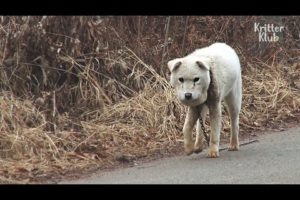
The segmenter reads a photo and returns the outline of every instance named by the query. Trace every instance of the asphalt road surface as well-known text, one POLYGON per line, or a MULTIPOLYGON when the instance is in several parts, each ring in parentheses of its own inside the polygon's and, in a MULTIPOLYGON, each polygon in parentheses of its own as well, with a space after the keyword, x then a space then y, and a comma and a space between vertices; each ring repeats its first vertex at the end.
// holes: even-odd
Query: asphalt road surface
POLYGON ((93 174, 89 177, 78 180, 68 181, 61 182, 64 184, 289 184, 300 183, 300 127, 295 127, 281 132, 277 132, 270 134, 266 134, 258 137, 259 142, 249 144, 241 147, 239 151, 232 152, 226 151, 220 151, 220 158, 206 158, 206 151, 199 154, 194 154, 190 156, 182 156, 158 160, 153 162, 141 164, 134 167, 107 172, 101 172, 93 174))

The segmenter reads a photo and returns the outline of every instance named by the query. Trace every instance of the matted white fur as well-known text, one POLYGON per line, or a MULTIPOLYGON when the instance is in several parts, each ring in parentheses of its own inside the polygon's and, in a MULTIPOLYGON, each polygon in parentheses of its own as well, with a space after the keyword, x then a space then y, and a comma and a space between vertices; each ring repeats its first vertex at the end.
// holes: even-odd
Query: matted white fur
POLYGON ((208 47, 198 49, 192 53, 184 57, 174 59, 168 62, 168 67, 171 72, 170 83, 175 88, 179 101, 189 107, 183 130, 184 136, 184 143, 186 154, 188 155, 201 152, 203 148, 203 135, 198 118, 201 116, 204 122, 207 112, 209 111, 211 122, 210 121, 211 129, 210 143, 208 151, 208 157, 219 157, 219 146, 221 126, 221 101, 224 101, 230 116, 231 126, 231 133, 229 150, 238 150, 239 146, 239 141, 238 137, 239 131, 239 113, 241 108, 242 96, 242 84, 240 62, 236 52, 229 46, 224 43, 215 43, 208 47), (196 141, 193 143, 192 132, 197 120, 197 127, 196 141))

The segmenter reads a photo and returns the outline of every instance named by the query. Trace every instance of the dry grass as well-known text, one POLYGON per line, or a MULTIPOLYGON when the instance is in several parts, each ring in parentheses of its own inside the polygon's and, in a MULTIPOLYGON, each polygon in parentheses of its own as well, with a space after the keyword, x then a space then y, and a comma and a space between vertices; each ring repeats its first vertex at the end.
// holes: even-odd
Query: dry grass
MULTIPOLYGON (((0 147, 0 181, 12 183, 30 183, 55 180, 70 174, 91 169, 111 167, 125 162, 132 163, 139 159, 175 151, 182 143, 182 129, 186 108, 177 101, 169 84, 166 67, 159 61, 180 55, 180 46, 188 46, 186 52, 200 44, 204 45, 220 38, 230 41, 230 28, 235 23, 245 27, 254 20, 260 20, 246 17, 242 19, 231 17, 222 17, 222 23, 211 17, 174 18, 167 20, 169 32, 174 39, 172 47, 156 45, 146 41, 169 37, 162 31, 160 36, 152 32, 159 32, 161 18, 150 18, 139 17, 137 27, 124 26, 124 18, 122 18, 123 26, 118 28, 118 18, 93 19, 89 17, 70 17, 66 20, 61 17, 35 18, 8 17, 1 20, 2 32, 19 33, 17 41, 9 34, 2 35, 3 48, 0 52, 2 59, 0 74, 2 91, 0 97, 1 114, 0 147), (125 43, 137 39, 125 33, 129 30, 137 30, 139 48, 125 43), (178 24, 185 24, 183 32, 187 41, 184 44, 181 37, 175 35, 178 24), (202 38, 195 27, 198 23, 206 33, 202 38), (157 30, 151 30, 142 23, 148 20, 157 30), (44 29, 31 25, 41 23, 44 29), (107 45, 114 45, 119 47, 106 49, 107 45), (104 22, 106 29, 99 29, 104 22), (209 35, 215 35, 219 38, 209 38, 209 35), (45 51, 53 47, 54 51, 45 51), (22 45, 28 46, 26 51, 22 45)), ((289 47, 273 52, 269 49, 258 45, 261 56, 255 56, 248 44, 244 46, 239 40, 234 45, 240 55, 243 68, 243 105, 240 117, 241 133, 245 135, 252 131, 264 130, 268 128, 278 129, 288 122, 299 122, 300 104, 300 77, 299 48, 291 42, 293 51, 287 50, 289 47)), ((228 141, 229 126, 228 117, 223 117, 223 140, 228 141)), ((246 42, 256 36, 249 32, 246 42)), ((125 24, 134 21, 129 16, 125 24)), ((290 24, 295 19, 291 17, 290 24)), ((272 49, 277 47, 275 43, 272 49)))

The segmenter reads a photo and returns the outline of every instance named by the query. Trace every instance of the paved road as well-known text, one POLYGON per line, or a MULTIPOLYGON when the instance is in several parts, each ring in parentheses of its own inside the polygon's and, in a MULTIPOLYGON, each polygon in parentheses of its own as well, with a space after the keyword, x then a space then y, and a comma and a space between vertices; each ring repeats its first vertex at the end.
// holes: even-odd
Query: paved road
POLYGON ((116 170, 116 171, 94 174, 89 178, 73 181, 66 181, 61 183, 74 184, 147 184, 236 184, 287 184, 300 183, 300 127, 296 128, 292 128, 286 131, 278 132, 264 135, 259 137, 259 142, 246 145, 241 147, 240 151, 233 152, 225 151, 220 151, 220 158, 214 159, 209 159, 204 156, 206 152, 189 156, 183 156, 160 160, 125 169, 116 170))

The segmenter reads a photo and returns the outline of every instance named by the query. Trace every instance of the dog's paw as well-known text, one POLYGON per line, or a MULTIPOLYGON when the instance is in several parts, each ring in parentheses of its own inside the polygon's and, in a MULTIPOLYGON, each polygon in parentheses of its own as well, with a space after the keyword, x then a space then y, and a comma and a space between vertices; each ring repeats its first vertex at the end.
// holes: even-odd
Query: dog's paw
POLYGON ((194 153, 198 154, 199 153, 203 151, 202 147, 200 148, 194 148, 194 153))
POLYGON ((193 145, 192 143, 188 144, 185 144, 185 154, 188 156, 192 154, 194 152, 193 145))
POLYGON ((219 157, 219 150, 217 145, 211 145, 208 149, 207 157, 210 158, 215 158, 219 157))
POLYGON ((207 155, 207 158, 215 158, 219 157, 219 152, 217 151, 209 151, 207 155))
POLYGON ((228 151, 238 151, 239 149, 239 144, 230 144, 228 148, 228 151))
POLYGON ((198 145, 200 144, 195 144, 194 147, 194 151, 193 149, 194 153, 198 153, 197 154, 203 151, 203 145, 202 144, 198 145))
POLYGON ((185 154, 188 156, 192 154, 193 154, 194 150, 193 152, 193 148, 192 150, 186 149, 185 150, 185 154))

